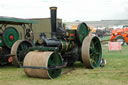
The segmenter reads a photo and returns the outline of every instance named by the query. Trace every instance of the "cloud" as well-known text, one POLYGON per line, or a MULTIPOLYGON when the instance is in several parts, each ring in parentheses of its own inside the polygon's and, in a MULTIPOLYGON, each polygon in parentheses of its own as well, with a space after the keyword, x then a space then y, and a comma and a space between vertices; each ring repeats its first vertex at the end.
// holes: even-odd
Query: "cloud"
POLYGON ((128 17, 128 1, 126 0, 1 0, 0 5, 0 16, 7 16, 23 18, 36 18, 41 17, 43 18, 48 17, 50 16, 49 9, 50 6, 57 6, 58 8, 58 14, 57 12, 58 17, 63 19, 64 20, 68 21, 81 20, 85 21, 88 20, 94 20, 111 19, 127 19, 128 17))

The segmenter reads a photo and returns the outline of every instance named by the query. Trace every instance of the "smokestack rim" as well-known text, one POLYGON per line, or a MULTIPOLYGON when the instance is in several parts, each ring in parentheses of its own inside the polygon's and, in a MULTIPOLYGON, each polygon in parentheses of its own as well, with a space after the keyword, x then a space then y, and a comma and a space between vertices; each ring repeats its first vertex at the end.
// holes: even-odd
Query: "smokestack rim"
POLYGON ((48 7, 52 10, 56 10, 58 8, 54 6, 52 7, 48 7))

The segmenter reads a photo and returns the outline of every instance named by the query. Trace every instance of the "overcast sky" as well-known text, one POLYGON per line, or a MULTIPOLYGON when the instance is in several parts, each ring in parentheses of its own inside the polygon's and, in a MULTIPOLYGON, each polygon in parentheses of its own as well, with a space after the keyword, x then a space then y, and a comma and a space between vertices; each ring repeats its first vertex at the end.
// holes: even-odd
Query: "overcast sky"
POLYGON ((64 22, 65 21, 72 21, 76 20, 85 21, 99 20, 118 19, 128 19, 128 0, 1 0, 0 3, 0 16, 5 16, 21 18, 46 18, 50 16, 49 6, 57 6, 58 8, 57 13, 58 11, 57 16, 58 18, 62 18, 64 22))

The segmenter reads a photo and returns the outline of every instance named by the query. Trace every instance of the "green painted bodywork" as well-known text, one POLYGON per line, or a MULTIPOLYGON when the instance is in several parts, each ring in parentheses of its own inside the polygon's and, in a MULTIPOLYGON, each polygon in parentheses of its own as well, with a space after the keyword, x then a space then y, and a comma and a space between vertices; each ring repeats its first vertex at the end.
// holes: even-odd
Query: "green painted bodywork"
POLYGON ((75 42, 74 41, 66 40, 60 40, 61 42, 61 52, 64 52, 70 50, 75 46, 75 42))
POLYGON ((66 51, 67 49, 65 48, 67 48, 66 44, 66 40, 61 40, 61 51, 66 51))
POLYGON ((35 24, 39 22, 35 21, 24 19, 17 18, 9 17, 0 17, 0 24, 6 23, 7 24, 35 24))

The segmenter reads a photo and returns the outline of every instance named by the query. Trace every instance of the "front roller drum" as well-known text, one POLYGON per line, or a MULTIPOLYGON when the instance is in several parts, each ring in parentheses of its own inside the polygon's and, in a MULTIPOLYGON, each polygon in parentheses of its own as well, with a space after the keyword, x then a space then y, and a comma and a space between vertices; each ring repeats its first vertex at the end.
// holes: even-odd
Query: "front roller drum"
POLYGON ((96 36, 92 36, 94 35, 90 36, 87 36, 83 41, 82 46, 82 50, 81 48, 82 52, 81 52, 83 64, 88 68, 94 68, 99 66, 101 61, 102 54, 102 50, 100 41, 98 37, 96 36))
POLYGON ((33 51, 29 52, 25 57, 24 62, 24 71, 27 76, 32 77, 45 78, 50 79, 48 78, 52 79, 50 78, 55 78, 59 76, 60 76, 61 72, 61 68, 57 68, 57 66, 61 66, 62 64, 62 59, 61 55, 52 51, 39 52, 37 51, 33 51))

